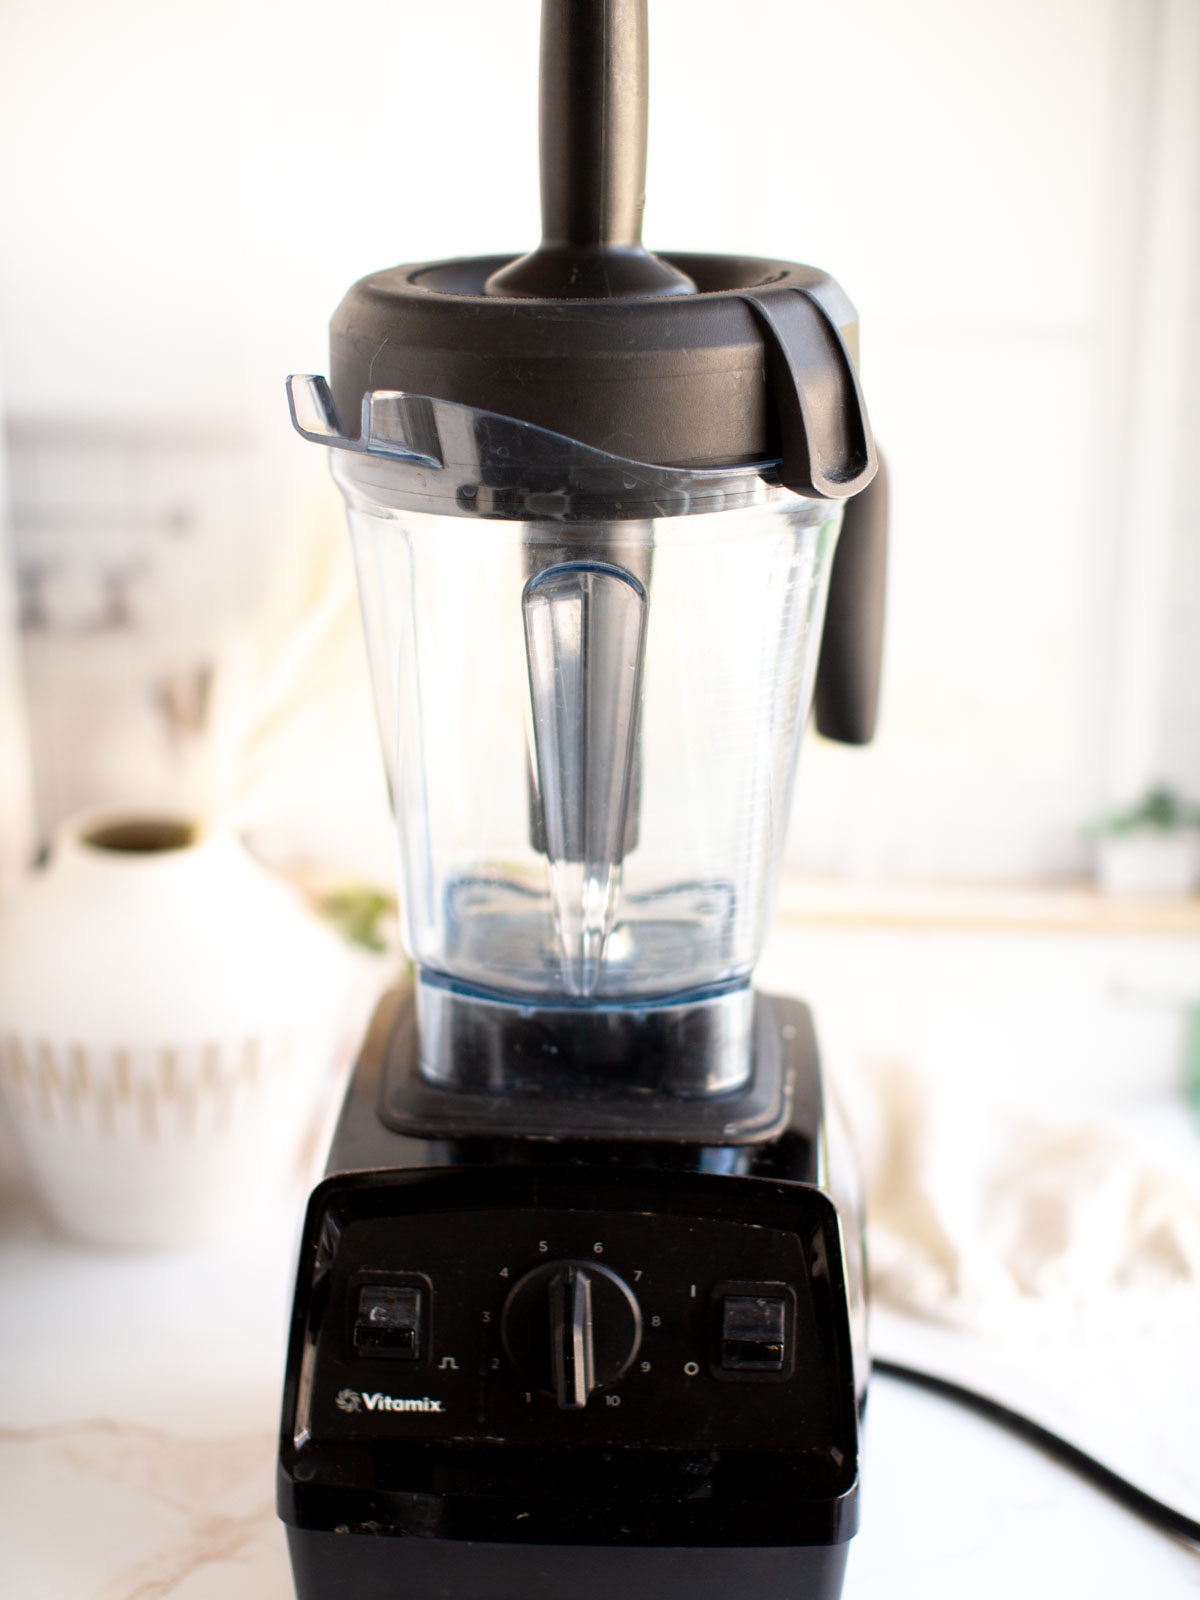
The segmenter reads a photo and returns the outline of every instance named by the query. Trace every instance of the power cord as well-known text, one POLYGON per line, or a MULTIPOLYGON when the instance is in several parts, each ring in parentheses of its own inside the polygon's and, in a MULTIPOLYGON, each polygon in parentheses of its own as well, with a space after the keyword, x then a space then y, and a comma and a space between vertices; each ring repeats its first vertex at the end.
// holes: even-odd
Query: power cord
POLYGON ((1160 1531, 1200 1545, 1200 1523, 1152 1496, 1083 1451, 1035 1421, 993 1399, 941 1376, 888 1359, 873 1359, 872 1373, 909 1383, 953 1401, 1002 1426, 1073 1471, 1160 1531))

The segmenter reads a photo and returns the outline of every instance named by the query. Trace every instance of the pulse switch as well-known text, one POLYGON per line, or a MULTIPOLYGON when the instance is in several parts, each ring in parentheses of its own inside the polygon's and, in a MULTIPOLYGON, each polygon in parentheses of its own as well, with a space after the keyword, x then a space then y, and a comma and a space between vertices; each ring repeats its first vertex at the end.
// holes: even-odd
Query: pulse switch
POLYGON ((356 1320, 353 1325, 353 1344, 357 1355, 412 1361, 422 1360, 421 1339, 422 1291, 415 1287, 389 1285, 363 1286, 359 1291, 356 1320))

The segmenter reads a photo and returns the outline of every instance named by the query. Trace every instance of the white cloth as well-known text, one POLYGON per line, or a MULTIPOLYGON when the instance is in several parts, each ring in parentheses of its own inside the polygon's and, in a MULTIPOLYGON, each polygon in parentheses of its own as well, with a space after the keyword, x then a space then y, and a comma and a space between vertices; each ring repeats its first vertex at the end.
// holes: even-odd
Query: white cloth
POLYGON ((932 1084, 906 1063, 874 1063, 864 1070, 851 1111, 866 1183, 872 1288, 876 1299, 897 1309, 974 1330, 1000 1333, 1054 1319, 1087 1328, 1100 1316, 1127 1329, 1193 1322, 1200 1318, 1200 1138, 1195 1144, 1196 1170, 1190 1174, 1101 1121, 1040 1117, 959 1085, 932 1084))
POLYGON ((874 1353, 937 1371, 1031 1415, 1195 1517, 1200 1514, 1200 1138, 1179 1106, 1169 1140, 1101 1118, 1037 1115, 965 1082, 931 1081, 907 1063, 874 1062, 842 1081, 864 1171, 874 1353))

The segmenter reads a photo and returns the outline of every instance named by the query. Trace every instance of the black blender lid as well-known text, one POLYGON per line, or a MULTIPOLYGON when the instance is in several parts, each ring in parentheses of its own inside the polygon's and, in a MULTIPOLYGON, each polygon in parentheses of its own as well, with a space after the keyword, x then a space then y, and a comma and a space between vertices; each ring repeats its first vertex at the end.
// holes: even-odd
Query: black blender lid
POLYGON ((483 257, 396 267, 360 279, 345 296, 331 323, 331 388, 343 433, 357 426, 365 394, 382 389, 429 396, 528 422, 620 457, 662 465, 704 467, 779 461, 781 482, 802 495, 842 500, 860 492, 876 473, 876 456, 855 367, 857 325, 854 309, 833 278, 811 267, 746 257, 649 253, 640 241, 645 165, 647 32, 645 0, 543 0, 541 56, 541 171, 543 243, 523 258, 483 257))

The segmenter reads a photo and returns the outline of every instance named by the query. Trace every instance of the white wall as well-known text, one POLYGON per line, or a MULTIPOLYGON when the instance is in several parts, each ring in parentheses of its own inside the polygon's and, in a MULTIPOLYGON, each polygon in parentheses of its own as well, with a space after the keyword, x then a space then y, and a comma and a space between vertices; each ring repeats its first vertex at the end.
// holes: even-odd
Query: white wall
MULTIPOLYGON (((1190 289, 1187 319, 1180 333, 1186 366, 1178 463, 1177 508, 1169 551, 1169 594, 1163 617, 1164 683, 1161 718, 1155 730, 1162 757, 1162 771, 1171 782, 1196 790, 1200 763, 1200 360, 1195 359, 1200 347, 1200 247, 1193 241, 1188 277, 1190 289)), ((1191 215, 1200 218, 1200 177, 1196 179, 1191 198, 1191 215)))
POLYGON ((7 467, 5 451, 0 438, 0 900, 14 887, 32 858, 34 843, 34 809, 28 723, 17 622, 18 610, 13 571, 12 546, 7 514, 7 467))
POLYGON ((1194 5, 1057 3, 888 8, 898 35, 877 65, 892 91, 872 80, 874 135, 891 119, 895 137, 881 140, 882 181, 897 249, 880 250, 853 287, 864 316, 865 366, 878 431, 896 466, 895 550, 883 730, 873 751, 813 750, 801 791, 793 849, 809 863, 868 871, 1026 877, 1070 872, 1087 858, 1079 824, 1163 774, 1200 791, 1200 765, 1170 758, 1161 709, 1174 688, 1161 656, 1169 609, 1188 590, 1187 556, 1197 537, 1180 526, 1171 571, 1164 553, 1174 527, 1178 467, 1188 458, 1177 410, 1185 357, 1200 354, 1200 330, 1183 325, 1182 302, 1194 256, 1200 50, 1194 5), (901 257, 931 262, 923 283, 901 257))
MULTIPOLYGON (((1182 316, 1200 187, 1194 107, 1200 99, 1200 48, 1195 0, 742 0, 651 0, 652 100, 647 241, 661 246, 737 250, 814 261, 837 274, 861 310, 866 391, 894 476, 894 552, 883 734, 869 752, 812 744, 805 755, 791 852, 805 864, 837 870, 1017 877, 1072 872, 1084 862, 1079 823, 1160 772, 1200 793, 1200 740, 1194 735, 1200 520, 1193 484, 1171 474, 1186 446, 1173 394, 1200 342, 1200 315, 1182 316)), ((289 539, 322 472, 316 453, 289 438, 282 409, 282 373, 324 369, 324 320, 354 276, 394 261, 524 247, 536 239, 536 0, 350 0, 335 9, 314 0, 212 0, 200 12, 141 0, 9 0, 0 15, 0 215, 9 244, 0 255, 0 332, 12 414, 28 421, 107 415, 254 436, 261 456, 261 495, 249 534, 289 539)))

